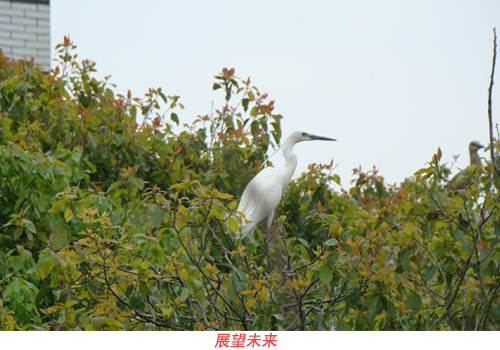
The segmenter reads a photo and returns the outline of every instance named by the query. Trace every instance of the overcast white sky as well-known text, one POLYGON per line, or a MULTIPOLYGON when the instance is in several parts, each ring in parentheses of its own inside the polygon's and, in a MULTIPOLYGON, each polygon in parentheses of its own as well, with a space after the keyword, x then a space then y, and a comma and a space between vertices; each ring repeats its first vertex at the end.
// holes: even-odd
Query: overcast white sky
MULTIPOLYGON (((350 187, 352 169, 361 165, 366 171, 376 165, 389 183, 399 183, 429 162, 437 147, 441 147, 444 161, 451 163, 453 155, 461 154, 455 166, 462 168, 468 164, 468 144, 472 139, 488 144, 487 91, 491 69, 493 26, 500 32, 500 1, 325 1, 220 1, 52 0, 51 5, 51 38, 53 47, 68 33, 77 45, 79 58, 89 58, 97 62, 98 76, 112 75, 111 82, 117 85, 117 91, 124 94, 129 88, 134 96, 142 96, 148 88, 161 86, 167 94, 179 95, 186 109, 178 112, 181 122, 190 122, 198 115, 210 114, 212 101, 219 107, 222 103, 222 93, 212 91, 213 77, 224 67, 235 68, 237 77, 251 77, 252 83, 275 100, 275 112, 284 115, 282 128, 285 136, 295 129, 339 139, 337 143, 319 142, 300 143, 294 147, 299 159, 296 175, 305 170, 310 162, 327 163, 333 158, 344 187, 350 187)), ((500 123, 500 85, 494 85, 494 121, 500 123)), ((282 164, 281 155, 275 155, 272 160, 278 167, 282 164)), ((496 80, 500 83, 500 66, 498 62, 496 80)))

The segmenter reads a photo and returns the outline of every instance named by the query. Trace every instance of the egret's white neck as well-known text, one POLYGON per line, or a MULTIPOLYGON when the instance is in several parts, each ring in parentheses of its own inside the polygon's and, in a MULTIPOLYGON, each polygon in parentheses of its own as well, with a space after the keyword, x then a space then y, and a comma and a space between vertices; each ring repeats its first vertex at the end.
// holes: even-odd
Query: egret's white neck
POLYGON ((283 169, 281 170, 282 182, 282 191, 284 192, 291 180, 297 166, 297 156, 293 152, 293 147, 295 143, 291 139, 287 139, 284 144, 282 150, 283 148, 283 156, 285 159, 285 163, 283 169))

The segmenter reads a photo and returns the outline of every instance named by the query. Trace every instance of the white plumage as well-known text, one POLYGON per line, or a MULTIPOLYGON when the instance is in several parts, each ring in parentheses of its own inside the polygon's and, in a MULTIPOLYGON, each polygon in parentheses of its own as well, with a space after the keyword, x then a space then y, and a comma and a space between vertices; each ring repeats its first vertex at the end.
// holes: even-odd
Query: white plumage
POLYGON ((267 243, 269 240, 270 229, 272 222, 275 209, 278 205, 284 192, 291 180, 297 165, 297 157, 293 152, 293 146, 297 143, 303 141, 323 140, 328 141, 337 141, 334 139, 312 135, 304 132, 296 131, 288 136, 282 147, 283 155, 285 159, 285 164, 283 168, 279 170, 272 167, 265 168, 251 180, 243 192, 237 211, 242 213, 247 221, 242 226, 242 235, 244 236, 254 228, 261 221, 265 220, 267 229, 267 243))

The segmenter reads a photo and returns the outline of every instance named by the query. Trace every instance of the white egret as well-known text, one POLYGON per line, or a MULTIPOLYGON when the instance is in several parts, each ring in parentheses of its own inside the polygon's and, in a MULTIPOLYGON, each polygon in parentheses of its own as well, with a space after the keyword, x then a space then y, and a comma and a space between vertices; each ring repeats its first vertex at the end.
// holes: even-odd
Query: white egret
MULTIPOLYGON (((478 150, 486 146, 481 145, 478 141, 473 141, 469 144, 470 166, 476 166, 481 164, 480 158, 478 154, 478 150)), ((466 179, 463 181, 455 185, 455 182, 462 176, 470 174, 467 168, 461 171, 453 177, 450 181, 448 185, 449 188, 460 189, 465 189, 469 185, 470 179, 466 179)))
MULTIPOLYGON (((259 223, 264 220, 267 228, 267 233, 266 246, 269 242, 270 230, 275 209, 279 203, 284 192, 291 180, 297 165, 297 156, 293 151, 293 147, 297 142, 318 140, 331 141, 337 141, 334 139, 313 135, 299 131, 293 131, 283 143, 282 150, 285 161, 284 167, 280 170, 270 167, 265 168, 259 173, 249 182, 242 195, 237 211, 242 213, 247 221, 242 226, 242 233, 243 237, 259 223)), ((269 255, 268 255, 269 266, 272 272, 269 255)))

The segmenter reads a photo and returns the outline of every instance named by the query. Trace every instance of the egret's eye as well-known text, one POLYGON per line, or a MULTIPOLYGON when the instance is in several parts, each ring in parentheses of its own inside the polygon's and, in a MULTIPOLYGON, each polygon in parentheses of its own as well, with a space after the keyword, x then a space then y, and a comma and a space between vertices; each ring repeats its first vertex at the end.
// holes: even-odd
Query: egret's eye
POLYGON ((302 136, 306 137, 309 135, 306 133, 302 133, 302 136))

